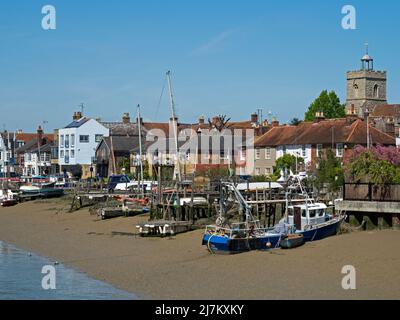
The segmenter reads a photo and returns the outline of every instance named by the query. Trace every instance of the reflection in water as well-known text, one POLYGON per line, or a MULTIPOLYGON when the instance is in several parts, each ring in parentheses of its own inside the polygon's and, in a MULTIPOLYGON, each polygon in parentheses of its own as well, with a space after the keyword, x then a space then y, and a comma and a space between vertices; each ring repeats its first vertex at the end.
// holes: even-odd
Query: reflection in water
POLYGON ((12 245, 0 241, 0 299, 6 300, 21 299, 31 299, 72 300, 101 300, 124 299, 137 299, 137 296, 114 288, 106 283, 90 278, 85 274, 66 267, 61 264, 54 266, 56 271, 56 290, 44 290, 42 287, 42 279, 47 274, 42 274, 42 268, 46 265, 52 265, 52 262, 44 258, 19 249, 12 245))

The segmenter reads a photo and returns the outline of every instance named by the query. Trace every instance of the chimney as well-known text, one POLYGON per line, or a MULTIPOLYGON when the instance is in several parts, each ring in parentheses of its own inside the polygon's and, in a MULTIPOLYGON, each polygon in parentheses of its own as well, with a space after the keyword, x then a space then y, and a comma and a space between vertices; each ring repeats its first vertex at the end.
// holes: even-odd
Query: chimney
POLYGON ((276 127, 279 126, 279 121, 275 118, 273 118, 271 124, 272 127, 276 127))
POLYGON ((205 123, 205 119, 204 116, 200 116, 198 120, 198 124, 201 125, 203 125, 205 123))
POLYGON ((123 124, 130 124, 130 117, 129 113, 124 113, 122 119, 123 124))
POLYGON ((43 142, 43 131, 40 125, 37 130, 37 137, 38 145, 41 146, 43 142))
POLYGON ((352 104, 351 107, 351 109, 346 110, 346 122, 349 124, 353 123, 358 117, 356 113, 355 112, 354 104, 352 104))
POLYGON ((258 114, 254 112, 254 113, 251 114, 251 123, 256 124, 258 124, 258 114))
POLYGON ((82 118, 82 114, 79 110, 78 112, 74 112, 73 116, 73 120, 76 121, 77 121, 82 118))
POLYGON ((323 120, 325 120, 324 113, 322 111, 318 111, 315 113, 315 117, 314 122, 319 122, 323 120))

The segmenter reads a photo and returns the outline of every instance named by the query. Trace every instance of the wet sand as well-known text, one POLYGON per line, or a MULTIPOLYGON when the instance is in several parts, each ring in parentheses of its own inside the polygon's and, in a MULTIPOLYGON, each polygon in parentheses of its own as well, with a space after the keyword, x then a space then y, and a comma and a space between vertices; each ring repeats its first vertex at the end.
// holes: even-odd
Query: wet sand
POLYGON ((211 255, 201 244, 202 231, 198 230, 169 239, 135 237, 136 223, 147 221, 147 216, 114 219, 102 221, 85 210, 69 214, 61 209, 68 204, 59 199, 24 203, 10 208, 0 208, 0 239, 82 271, 93 277, 148 299, 400 299, 400 231, 389 230, 368 232, 362 231, 345 234, 310 243, 292 250, 274 250, 270 252, 252 252, 235 255, 211 255), (344 290, 341 285, 342 277, 341 270, 344 265, 353 265, 356 269, 356 290, 344 290))

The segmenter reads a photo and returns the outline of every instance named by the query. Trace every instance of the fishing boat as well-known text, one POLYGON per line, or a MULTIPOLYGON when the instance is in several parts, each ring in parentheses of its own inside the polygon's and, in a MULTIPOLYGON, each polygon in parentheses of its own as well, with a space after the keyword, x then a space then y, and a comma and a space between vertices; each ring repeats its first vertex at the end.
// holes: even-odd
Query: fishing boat
POLYGON ((235 196, 241 208, 241 211, 245 213, 245 221, 228 225, 224 221, 224 217, 220 214, 215 225, 207 226, 202 240, 202 244, 207 246, 208 250, 213 253, 237 253, 252 250, 267 250, 283 246, 288 248, 298 246, 303 242, 320 240, 336 234, 345 216, 341 215, 335 216, 328 214, 326 205, 319 203, 315 203, 306 196, 304 204, 298 205, 290 205, 290 197, 286 195, 287 207, 288 211, 278 224, 271 228, 262 228, 259 220, 255 220, 251 212, 251 207, 245 200, 233 183, 226 183, 225 185, 235 196))

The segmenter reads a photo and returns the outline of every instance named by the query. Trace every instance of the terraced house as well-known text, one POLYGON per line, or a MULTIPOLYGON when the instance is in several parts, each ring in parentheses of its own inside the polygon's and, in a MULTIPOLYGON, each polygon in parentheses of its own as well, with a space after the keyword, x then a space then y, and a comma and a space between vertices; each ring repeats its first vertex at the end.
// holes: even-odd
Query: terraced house
POLYGON ((298 171, 311 169, 318 167, 318 160, 322 158, 328 150, 332 150, 337 158, 343 158, 348 151, 352 149, 357 145, 367 146, 367 139, 371 145, 395 145, 395 138, 392 136, 379 130, 371 125, 367 126, 367 122, 355 116, 350 115, 345 118, 333 119, 324 119, 321 113, 317 119, 313 122, 303 122, 297 126, 278 126, 274 127, 258 139, 256 140, 254 149, 255 155, 254 175, 270 175, 277 160, 285 154, 289 154, 304 159, 305 167, 298 167, 298 171))

